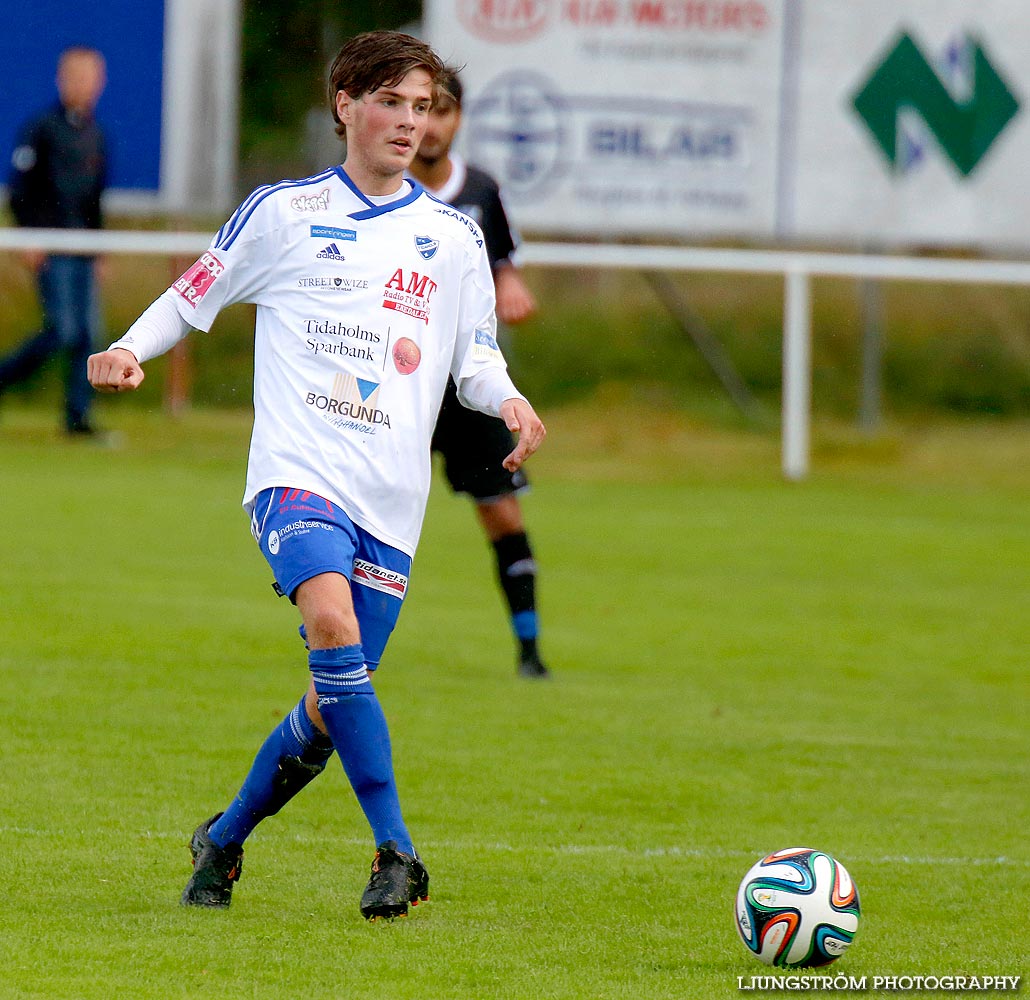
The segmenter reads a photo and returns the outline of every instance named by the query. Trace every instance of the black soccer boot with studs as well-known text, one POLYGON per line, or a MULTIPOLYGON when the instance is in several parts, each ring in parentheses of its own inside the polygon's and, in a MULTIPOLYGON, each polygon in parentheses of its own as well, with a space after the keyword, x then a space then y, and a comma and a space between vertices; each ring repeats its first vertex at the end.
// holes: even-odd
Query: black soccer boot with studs
POLYGON ((182 894, 180 905, 225 908, 230 905, 233 886, 240 876, 242 869, 243 849, 241 845, 232 842, 220 848, 212 841, 209 832, 210 827, 223 813, 218 813, 197 827, 190 840, 189 847, 193 860, 194 870, 182 894))
POLYGON ((429 899, 429 878, 427 870, 416 854, 412 856, 397 850, 397 843, 391 840, 379 845, 372 863, 370 880, 362 896, 360 907, 363 916, 371 922, 380 917, 389 919, 407 915, 409 904, 414 905, 429 899))

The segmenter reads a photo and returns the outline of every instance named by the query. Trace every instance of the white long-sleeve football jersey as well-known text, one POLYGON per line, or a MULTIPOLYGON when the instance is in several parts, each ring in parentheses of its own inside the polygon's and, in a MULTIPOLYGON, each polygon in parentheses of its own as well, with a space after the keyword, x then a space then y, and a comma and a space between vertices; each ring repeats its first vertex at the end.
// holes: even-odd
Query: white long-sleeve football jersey
POLYGON ((520 396, 510 379, 496 340, 493 283, 480 229, 474 222, 408 180, 392 199, 369 199, 358 190, 340 166, 306 179, 257 188, 214 237, 209 250, 111 347, 126 347, 142 362, 165 351, 191 327, 208 332, 220 309, 237 301, 256 304, 254 400, 255 413, 244 500, 248 510, 259 491, 272 486, 292 486, 315 492, 340 505, 354 521, 382 540, 413 556, 418 541, 430 483, 430 440, 448 375, 453 375, 464 401, 496 416, 503 400, 520 396), (171 299, 182 323, 157 322, 171 299))

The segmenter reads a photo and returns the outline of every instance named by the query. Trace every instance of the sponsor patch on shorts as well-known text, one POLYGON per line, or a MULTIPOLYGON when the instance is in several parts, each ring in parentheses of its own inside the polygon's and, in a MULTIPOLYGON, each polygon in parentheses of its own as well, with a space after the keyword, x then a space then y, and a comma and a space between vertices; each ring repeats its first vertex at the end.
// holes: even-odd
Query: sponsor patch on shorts
POLYGON ((403 600, 405 595, 408 582, 407 576, 361 559, 355 559, 352 578, 353 582, 370 588, 379 592, 391 595, 403 600))

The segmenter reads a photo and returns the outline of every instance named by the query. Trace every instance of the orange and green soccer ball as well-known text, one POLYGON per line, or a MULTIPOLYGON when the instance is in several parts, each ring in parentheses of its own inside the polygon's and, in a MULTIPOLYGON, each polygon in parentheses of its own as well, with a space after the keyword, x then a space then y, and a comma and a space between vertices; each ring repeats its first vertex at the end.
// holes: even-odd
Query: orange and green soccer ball
POLYGON ((736 899, 736 926, 742 940, 752 954, 766 964, 779 967, 814 967, 827 965, 840 957, 850 945, 858 928, 860 909, 857 887, 843 865, 826 853, 806 848, 791 848, 773 853, 756 862, 740 883, 736 899))

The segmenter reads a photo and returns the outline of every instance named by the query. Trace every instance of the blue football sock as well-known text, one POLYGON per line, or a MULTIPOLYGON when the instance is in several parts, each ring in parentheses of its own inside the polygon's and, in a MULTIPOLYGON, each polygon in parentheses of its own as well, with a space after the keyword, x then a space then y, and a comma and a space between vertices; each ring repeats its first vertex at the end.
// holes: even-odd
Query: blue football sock
POLYGON ((333 751, 332 741, 318 730, 308 716, 303 697, 290 714, 273 730, 260 749, 242 787, 224 814, 210 827, 209 834, 216 845, 222 847, 231 842, 242 844, 261 820, 276 813, 323 769, 333 751))
POLYGON ((372 829, 376 846, 391 840, 396 841, 400 851, 413 855, 414 847, 402 817, 393 769, 390 739, 385 717, 365 670, 363 652, 360 643, 350 646, 310 651, 309 664, 318 697, 319 710, 360 805, 372 829))
POLYGON ((537 638, 538 630, 537 613, 534 611, 523 611, 512 616, 512 627, 515 634, 518 639, 523 641, 537 638))

